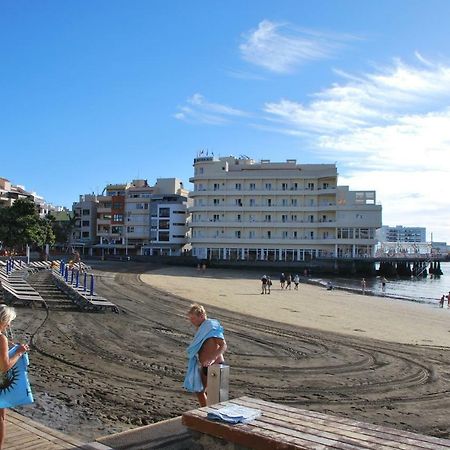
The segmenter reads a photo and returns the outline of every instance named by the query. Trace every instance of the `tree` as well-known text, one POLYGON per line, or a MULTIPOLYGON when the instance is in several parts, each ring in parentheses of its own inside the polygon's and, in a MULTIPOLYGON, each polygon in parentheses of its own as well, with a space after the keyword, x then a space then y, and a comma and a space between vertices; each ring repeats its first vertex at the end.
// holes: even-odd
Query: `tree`
POLYGON ((19 199, 11 207, 0 209, 0 240, 7 249, 12 250, 24 250, 26 245, 40 247, 42 250, 46 244, 54 245, 55 237, 49 220, 40 218, 36 210, 35 204, 32 201, 19 199))

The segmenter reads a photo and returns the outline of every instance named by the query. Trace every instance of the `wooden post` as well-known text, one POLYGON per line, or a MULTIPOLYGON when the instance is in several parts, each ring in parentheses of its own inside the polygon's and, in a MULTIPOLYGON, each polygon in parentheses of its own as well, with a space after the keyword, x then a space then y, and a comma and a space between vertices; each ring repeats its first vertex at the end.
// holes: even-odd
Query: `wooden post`
POLYGON ((229 396, 229 366, 221 364, 215 364, 208 367, 207 384, 207 404, 208 406, 228 400, 229 396))

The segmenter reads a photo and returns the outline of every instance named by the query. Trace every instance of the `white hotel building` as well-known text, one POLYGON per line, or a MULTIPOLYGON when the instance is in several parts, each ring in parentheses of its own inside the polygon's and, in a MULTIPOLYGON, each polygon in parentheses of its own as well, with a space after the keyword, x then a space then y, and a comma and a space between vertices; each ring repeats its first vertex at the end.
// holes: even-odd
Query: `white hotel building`
POLYGON ((194 185, 194 191, 190 193, 194 205, 189 208, 191 215, 191 239, 193 256, 203 259, 287 261, 307 261, 313 258, 351 258, 373 256, 376 242, 375 233, 377 228, 381 227, 381 206, 376 204, 376 191, 350 191, 347 186, 339 186, 336 164, 297 164, 295 159, 284 162, 255 161, 246 157, 226 157, 216 158, 212 156, 194 158, 194 176, 190 180, 194 185))

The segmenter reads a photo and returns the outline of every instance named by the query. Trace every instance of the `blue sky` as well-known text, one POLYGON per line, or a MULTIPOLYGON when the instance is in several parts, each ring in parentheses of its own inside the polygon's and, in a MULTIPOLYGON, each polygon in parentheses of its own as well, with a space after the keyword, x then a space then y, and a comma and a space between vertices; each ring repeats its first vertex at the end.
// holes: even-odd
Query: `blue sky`
POLYGON ((199 1, 1 0, 0 11, 0 175, 45 197, 49 202, 70 207, 80 193, 101 192, 105 184, 145 177, 152 185, 158 177, 179 177, 188 185, 196 152, 206 148, 216 156, 241 155, 277 161, 295 157, 299 163, 337 163, 341 183, 353 189, 377 190, 377 200, 382 204, 384 225, 425 226, 435 241, 450 240, 450 102, 450 2, 446 0, 393 0, 199 1))

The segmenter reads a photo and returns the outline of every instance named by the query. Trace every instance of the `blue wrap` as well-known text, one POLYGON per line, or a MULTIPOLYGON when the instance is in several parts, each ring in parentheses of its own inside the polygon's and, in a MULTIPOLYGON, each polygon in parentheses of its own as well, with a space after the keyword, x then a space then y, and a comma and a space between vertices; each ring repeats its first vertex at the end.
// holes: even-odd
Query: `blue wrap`
MULTIPOLYGON (((0 374, 0 408, 8 408, 33 403, 34 401, 28 378, 27 368, 29 364, 28 353, 24 353, 19 359, 14 366, 5 373, 0 374)), ((11 358, 15 353, 19 345, 16 345, 9 350, 9 357, 11 358)))
POLYGON ((220 322, 214 319, 206 319, 199 327, 191 343, 187 349, 188 361, 188 366, 187 371, 183 385, 184 388, 190 392, 202 392, 204 389, 198 365, 198 353, 206 340, 210 338, 217 338, 224 339, 223 328, 220 323, 220 322))

